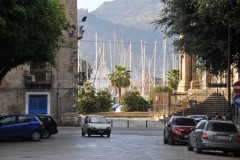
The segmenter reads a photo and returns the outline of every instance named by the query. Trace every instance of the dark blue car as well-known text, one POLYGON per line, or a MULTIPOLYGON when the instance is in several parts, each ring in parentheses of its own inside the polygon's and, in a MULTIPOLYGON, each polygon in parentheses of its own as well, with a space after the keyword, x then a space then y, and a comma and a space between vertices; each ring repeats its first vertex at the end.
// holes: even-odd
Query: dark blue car
POLYGON ((29 139, 33 141, 38 141, 42 138, 44 131, 45 133, 44 125, 36 116, 32 115, 5 115, 0 117, 0 139, 29 139))

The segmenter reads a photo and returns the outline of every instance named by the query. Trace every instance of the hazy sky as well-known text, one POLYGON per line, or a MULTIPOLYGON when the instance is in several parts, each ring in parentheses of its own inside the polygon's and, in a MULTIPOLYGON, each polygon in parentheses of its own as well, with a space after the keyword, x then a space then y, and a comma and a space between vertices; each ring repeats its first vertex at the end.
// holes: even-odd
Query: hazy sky
POLYGON ((78 6, 76 7, 81 8, 88 9, 89 13, 90 12, 94 10, 98 7, 105 1, 114 1, 112 0, 77 0, 77 4, 78 6))

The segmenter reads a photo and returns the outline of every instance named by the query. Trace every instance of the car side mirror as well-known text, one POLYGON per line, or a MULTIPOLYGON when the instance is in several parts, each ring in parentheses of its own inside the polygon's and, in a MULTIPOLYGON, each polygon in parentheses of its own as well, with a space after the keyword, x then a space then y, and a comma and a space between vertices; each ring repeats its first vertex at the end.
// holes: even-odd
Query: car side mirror
POLYGON ((111 124, 111 122, 106 122, 109 124, 111 124))

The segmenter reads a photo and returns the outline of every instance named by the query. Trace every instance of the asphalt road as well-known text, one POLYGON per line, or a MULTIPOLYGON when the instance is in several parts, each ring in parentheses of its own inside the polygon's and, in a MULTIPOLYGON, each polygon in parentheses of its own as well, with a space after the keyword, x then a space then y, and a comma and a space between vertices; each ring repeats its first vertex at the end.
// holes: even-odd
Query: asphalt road
POLYGON ((221 152, 206 152, 202 154, 187 151, 187 146, 183 144, 171 145, 163 144, 162 135, 162 128, 156 128, 132 127, 131 128, 123 127, 114 127, 110 138, 97 136, 87 137, 81 137, 81 128, 79 127, 74 128, 60 127, 58 135, 54 135, 48 139, 44 139, 39 142, 33 142, 16 140, 0 142, 0 160, 211 160, 215 159, 220 160, 225 160, 240 159, 229 155, 225 155, 221 152))

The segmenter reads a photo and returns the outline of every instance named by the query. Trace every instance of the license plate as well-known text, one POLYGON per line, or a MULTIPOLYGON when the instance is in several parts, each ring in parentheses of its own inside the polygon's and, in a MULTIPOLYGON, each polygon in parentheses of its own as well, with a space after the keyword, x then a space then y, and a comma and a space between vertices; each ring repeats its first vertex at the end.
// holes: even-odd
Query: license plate
POLYGON ((228 140, 229 138, 229 136, 219 135, 218 136, 217 134, 216 139, 223 140, 228 140))
POLYGON ((188 137, 188 135, 186 135, 183 137, 187 139, 188 137))

